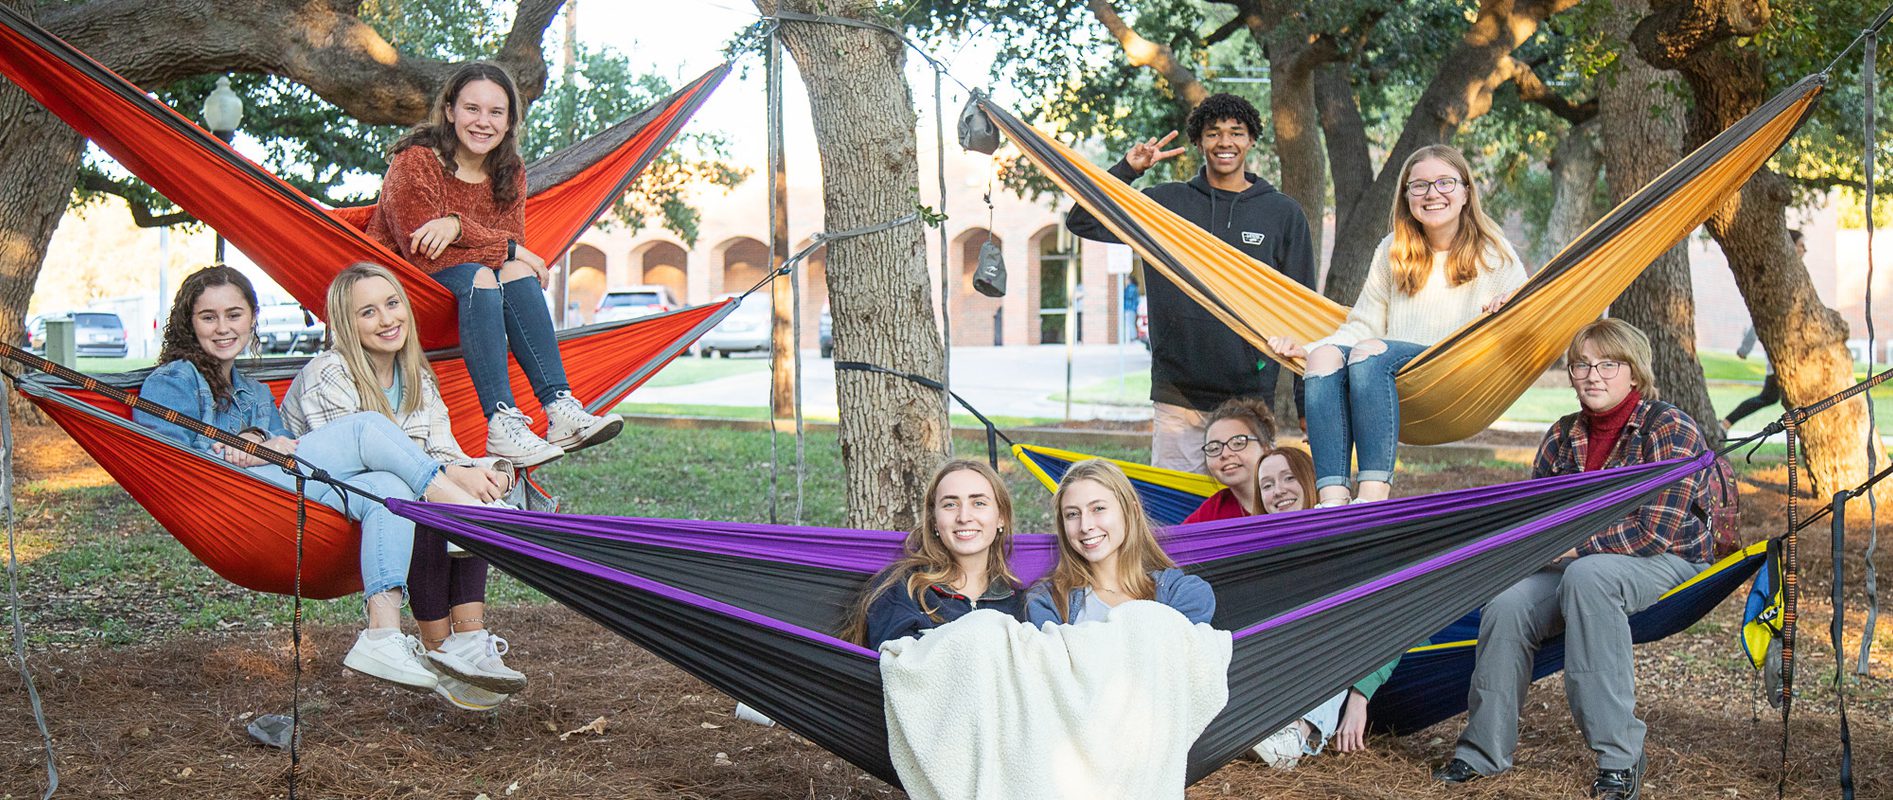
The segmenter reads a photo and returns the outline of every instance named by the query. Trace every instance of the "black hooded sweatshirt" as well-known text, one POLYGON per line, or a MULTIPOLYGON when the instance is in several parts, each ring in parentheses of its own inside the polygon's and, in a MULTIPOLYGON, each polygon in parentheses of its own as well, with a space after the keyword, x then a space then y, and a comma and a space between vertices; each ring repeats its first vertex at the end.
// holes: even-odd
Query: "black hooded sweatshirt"
MULTIPOLYGON (((1144 270, 1152 364, 1151 401, 1208 411, 1232 396, 1260 396, 1268 402, 1280 367, 1271 360, 1260 370, 1261 353, 1187 295, 1157 269, 1144 270)), ((1311 289, 1316 283, 1315 259, 1305 214, 1299 204, 1256 175, 1244 173, 1251 185, 1240 193, 1211 188, 1203 170, 1189 181, 1163 183, 1143 190, 1155 201, 1255 259, 1311 289)), ((1075 205, 1066 218, 1069 231, 1087 239, 1115 243, 1121 241, 1088 210, 1075 205)), ((1130 184, 1140 174, 1122 160, 1110 169, 1111 174, 1130 184)))

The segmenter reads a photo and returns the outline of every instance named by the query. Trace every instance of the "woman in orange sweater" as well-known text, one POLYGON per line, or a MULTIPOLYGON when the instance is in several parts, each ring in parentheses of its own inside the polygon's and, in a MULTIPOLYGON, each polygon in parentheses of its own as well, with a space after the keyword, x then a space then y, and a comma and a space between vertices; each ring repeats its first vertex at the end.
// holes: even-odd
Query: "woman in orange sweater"
POLYGON ((523 115, 514 81, 501 67, 488 63, 468 63, 448 79, 427 121, 395 141, 378 206, 367 232, 452 291, 458 302, 460 341, 467 367, 489 423, 486 453, 524 467, 547 463, 569 451, 605 442, 617 434, 623 423, 616 415, 592 416, 571 394, 542 290, 549 276, 544 259, 521 245, 524 232, 525 171, 516 140, 523 115), (507 355, 509 347, 546 412, 550 425, 544 439, 531 432, 529 417, 517 409, 507 377, 507 355))

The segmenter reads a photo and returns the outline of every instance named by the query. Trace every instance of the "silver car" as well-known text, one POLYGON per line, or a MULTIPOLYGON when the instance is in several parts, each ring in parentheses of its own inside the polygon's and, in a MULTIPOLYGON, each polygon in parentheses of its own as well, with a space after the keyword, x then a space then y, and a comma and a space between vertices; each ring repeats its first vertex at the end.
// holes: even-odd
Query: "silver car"
MULTIPOLYGON (((735 352, 769 352, 772 340, 772 321, 768 296, 759 294, 740 305, 713 329, 699 340, 698 355, 708 358, 715 352, 726 358, 735 352)), ((718 299, 736 296, 725 294, 718 299)))

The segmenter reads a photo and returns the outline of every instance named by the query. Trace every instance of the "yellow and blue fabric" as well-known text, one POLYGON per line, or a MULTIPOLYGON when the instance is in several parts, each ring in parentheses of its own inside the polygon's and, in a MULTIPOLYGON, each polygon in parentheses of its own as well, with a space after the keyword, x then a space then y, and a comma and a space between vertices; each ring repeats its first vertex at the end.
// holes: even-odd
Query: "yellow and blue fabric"
MULTIPOLYGON (((1465 710, 1481 615, 1476 609, 1404 653, 1395 672, 1372 698, 1368 716, 1375 727, 1400 733, 1418 731, 1465 710)), ((1778 577, 1778 555, 1770 558, 1770 542, 1761 542, 1729 556, 1662 596, 1655 604, 1630 617, 1634 641, 1640 643, 1664 639, 1695 624, 1769 563, 1778 577)), ((1153 521, 1159 525, 1176 525, 1221 485, 1208 477, 1112 459, 1126 473, 1153 521)), ((1012 450, 1025 468, 1051 490, 1071 465, 1094 457, 1080 452, 1016 443, 1012 450)), ((1556 673, 1564 667, 1562 637, 1545 642, 1537 655, 1533 674, 1534 680, 1556 673)), ((1772 615, 1761 613, 1779 631, 1780 580, 1773 578, 1767 595, 1776 610, 1772 615)), ((1745 626, 1744 631, 1751 658, 1759 660, 1769 644, 1764 635, 1757 652, 1745 626)), ((1758 601, 1750 595, 1751 616, 1758 601)))
POLYGON ((1781 638, 1785 608, 1785 601, 1781 544, 1780 540, 1771 540, 1766 543, 1767 550, 1764 562, 1758 570, 1746 599, 1741 635, 1745 651, 1754 669, 1764 669, 1771 644, 1781 638))

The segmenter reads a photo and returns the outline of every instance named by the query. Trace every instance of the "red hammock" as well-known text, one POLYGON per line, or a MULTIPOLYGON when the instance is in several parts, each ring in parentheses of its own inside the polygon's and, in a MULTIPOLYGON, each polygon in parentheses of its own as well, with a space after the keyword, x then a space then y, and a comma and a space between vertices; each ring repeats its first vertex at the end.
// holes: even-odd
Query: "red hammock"
MULTIPOLYGON (((38 373, 15 377, 20 392, 51 417, 193 555, 226 580, 252 590, 290 595, 294 586, 296 502, 293 492, 278 488, 224 462, 177 444, 131 421, 129 407, 98 393, 38 373)), ((614 405, 728 315, 732 300, 663 315, 563 331, 561 346, 575 394, 599 398, 590 406, 594 411, 614 405), (621 370, 586 366, 605 363, 607 352, 613 364, 636 364, 628 378, 621 370)), ((360 592, 359 534, 353 523, 329 507, 312 502, 307 505, 302 595, 319 600, 360 592)), ((429 353, 447 403, 454 412, 456 436, 470 453, 483 452, 485 426, 463 364, 455 352, 429 353)), ((279 400, 305 359, 271 359, 245 372, 267 383, 279 400)), ((147 372, 102 377, 97 380, 134 392, 147 372)), ((511 368, 515 390, 526 387, 516 363, 511 368)))
MULTIPOLYGON (((228 238, 307 309, 323 314, 326 290, 334 275, 349 264, 364 260, 390 266, 402 280, 417 311, 423 345, 432 349, 457 345, 457 316, 451 293, 361 230, 374 206, 328 210, 162 103, 11 8, 0 4, 0 73, 169 199, 228 238)), ((572 147, 529 166, 525 246, 552 261, 565 252, 597 217, 607 210, 673 138, 729 70, 727 63, 704 74, 665 100, 572 147)))

